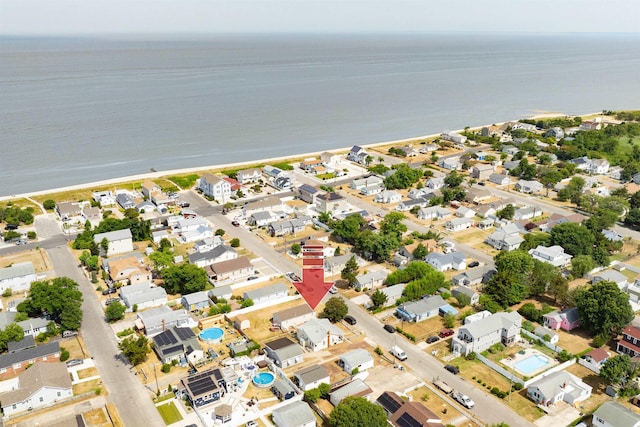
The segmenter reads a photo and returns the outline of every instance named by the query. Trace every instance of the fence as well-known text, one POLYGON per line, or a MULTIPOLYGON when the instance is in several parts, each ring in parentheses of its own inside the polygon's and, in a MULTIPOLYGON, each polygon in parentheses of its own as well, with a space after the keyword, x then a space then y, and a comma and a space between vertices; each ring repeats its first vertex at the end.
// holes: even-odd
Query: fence
POLYGON ((543 338, 536 335, 524 329, 521 329, 521 333, 529 338, 530 338, 539 342, 548 348, 558 353, 559 353, 565 350, 564 349, 544 340, 543 338))
POLYGON ((476 358, 486 365, 506 378, 513 382, 519 383, 524 386, 525 382, 514 374, 513 372, 510 372, 500 366, 494 362, 490 360, 478 353, 476 353, 476 358))

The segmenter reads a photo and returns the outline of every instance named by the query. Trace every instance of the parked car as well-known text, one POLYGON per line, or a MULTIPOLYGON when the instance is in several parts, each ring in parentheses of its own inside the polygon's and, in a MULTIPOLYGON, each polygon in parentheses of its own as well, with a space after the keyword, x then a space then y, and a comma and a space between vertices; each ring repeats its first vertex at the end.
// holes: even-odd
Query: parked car
POLYGON ((470 263, 469 263, 468 267, 471 268, 479 266, 479 262, 478 261, 474 261, 470 263))
POLYGON ((107 288, 102 291, 102 295, 107 295, 116 293, 118 290, 118 289, 114 287, 110 287, 108 288, 107 288))
POLYGON ((231 222, 232 225, 236 227, 239 227, 240 225, 241 224, 237 221, 235 220, 231 222))
POLYGON ((300 277, 296 274, 292 272, 287 272, 285 275, 288 279, 294 282, 298 282, 301 281, 300 277))
POLYGON ((68 330, 64 330, 66 331, 63 331, 62 336, 63 338, 67 338, 79 335, 77 331, 68 330))
POLYGON ((336 294, 338 291, 337 287, 334 284, 329 290, 328 292, 332 294, 336 294))
POLYGON ((16 245, 24 245, 28 243, 28 241, 23 239, 20 239, 16 241, 16 245))
POLYGON ((12 224, 10 223, 5 226, 5 230, 17 230, 19 226, 18 224, 12 224))
POLYGON ((353 316, 349 315, 346 315, 344 318, 345 322, 346 322, 350 325, 354 325, 358 322, 356 320, 353 316))
POLYGON ((105 301, 105 305, 107 305, 107 306, 115 302, 119 302, 121 300, 118 298, 110 298, 105 301))
POLYGON ((395 327, 391 326, 393 325, 385 324, 383 328, 388 332, 391 333, 395 333, 396 331, 395 327))
POLYGON ((426 343, 430 344, 439 341, 440 338, 437 336, 431 336, 426 339, 426 343))
POLYGON ((257 427, 258 425, 256 421, 252 420, 246 423, 246 427, 257 427))
POLYGON ((453 365, 445 365, 444 368, 445 369, 453 374, 459 374, 459 368, 453 365))
POLYGON ((249 281, 258 279, 258 276, 250 276, 246 279, 249 281))
POLYGON ((179 204, 179 206, 185 208, 190 206, 190 203, 185 201, 180 201, 179 204))
POLYGON ((81 359, 72 359, 68 361, 67 360, 66 365, 67 367, 71 367, 81 365, 83 364, 83 360, 81 359))
POLYGON ((472 409, 475 405, 474 401, 466 395, 462 393, 458 392, 453 395, 455 400, 468 409, 472 409))
POLYGON ((441 338, 443 338, 443 339, 454 335, 455 332, 453 330, 449 329, 444 329, 437 335, 441 338))

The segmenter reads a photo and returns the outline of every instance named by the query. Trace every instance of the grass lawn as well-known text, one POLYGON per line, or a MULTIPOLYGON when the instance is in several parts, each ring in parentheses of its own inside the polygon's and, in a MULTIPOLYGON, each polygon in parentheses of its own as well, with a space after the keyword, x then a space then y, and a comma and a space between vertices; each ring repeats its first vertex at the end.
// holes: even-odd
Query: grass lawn
POLYGON ((461 415, 458 409, 452 406, 446 402, 435 393, 434 393, 426 387, 421 387, 408 393, 414 402, 419 402, 430 410, 440 418, 445 425, 450 424, 461 415))
POLYGON ((103 394, 105 391, 102 385, 101 379, 97 379, 88 381, 76 384, 72 386, 73 393, 74 397, 91 391, 95 391, 100 390, 99 394, 103 394))
POLYGON ((24 198, 13 198, 2 204, 1 206, 4 207, 12 206, 17 207, 24 209, 31 206, 34 210, 34 215, 38 215, 42 213, 40 206, 34 204, 31 200, 24 198))
POLYGON ((83 413, 82 415, 85 421, 91 426, 100 427, 104 426, 106 427, 112 425, 108 420, 103 408, 99 408, 83 413))
POLYGON ((183 419, 183 418, 176 406, 174 402, 170 402, 170 403, 159 406, 157 408, 166 425, 172 424, 183 419))
POLYGON ((79 370, 77 372, 79 380, 80 379, 88 378, 89 377, 99 375, 98 369, 96 367, 92 367, 90 368, 79 370))

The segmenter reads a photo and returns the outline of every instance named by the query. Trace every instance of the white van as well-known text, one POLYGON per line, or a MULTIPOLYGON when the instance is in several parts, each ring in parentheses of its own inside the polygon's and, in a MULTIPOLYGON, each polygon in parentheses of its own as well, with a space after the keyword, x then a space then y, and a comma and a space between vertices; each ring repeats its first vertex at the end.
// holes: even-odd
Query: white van
POLYGON ((391 346, 390 352, 394 357, 401 361, 403 361, 407 359, 407 355, 406 354, 401 348, 397 346, 393 346, 392 348, 391 346))

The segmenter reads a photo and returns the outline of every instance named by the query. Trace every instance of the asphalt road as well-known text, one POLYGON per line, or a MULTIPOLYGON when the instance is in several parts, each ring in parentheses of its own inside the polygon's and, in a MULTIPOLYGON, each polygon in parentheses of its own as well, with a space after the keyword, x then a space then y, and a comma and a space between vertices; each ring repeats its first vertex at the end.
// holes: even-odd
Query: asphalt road
POLYGON ((71 252, 64 244, 47 250, 57 276, 66 276, 79 283, 79 287, 82 292, 84 300, 82 305, 83 315, 81 334, 87 348, 99 370, 103 382, 109 393, 109 397, 117 408, 120 416, 126 426, 144 426, 155 427, 165 425, 150 397, 150 393, 133 374, 128 364, 124 363, 117 345, 117 341, 112 330, 105 321, 103 311, 96 297, 93 285, 83 274, 71 252))

